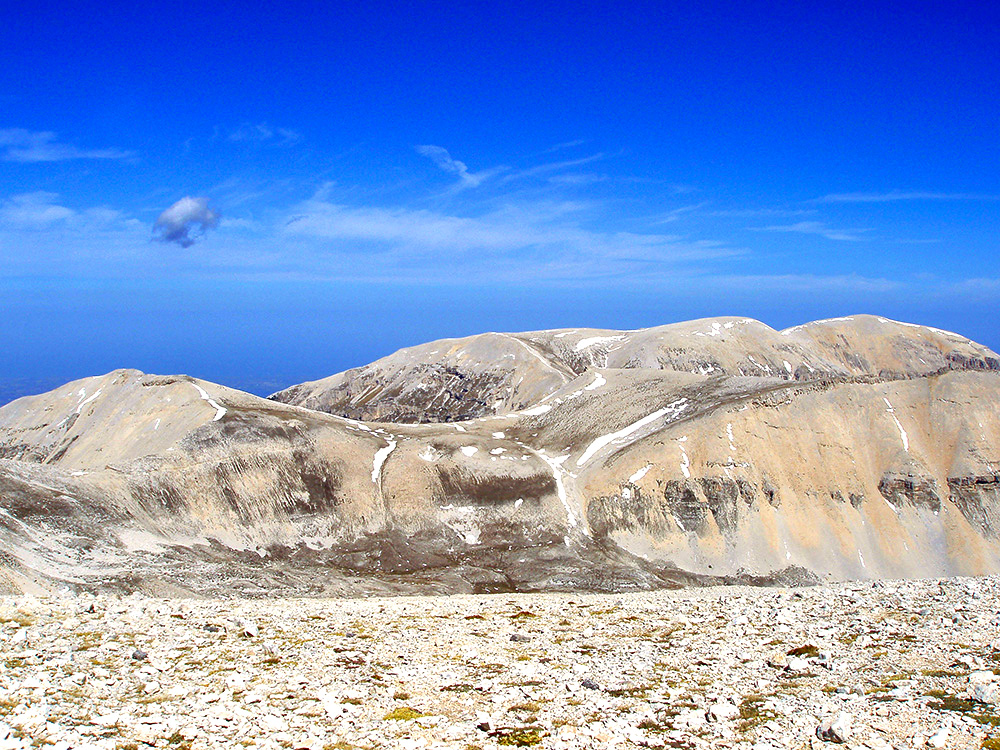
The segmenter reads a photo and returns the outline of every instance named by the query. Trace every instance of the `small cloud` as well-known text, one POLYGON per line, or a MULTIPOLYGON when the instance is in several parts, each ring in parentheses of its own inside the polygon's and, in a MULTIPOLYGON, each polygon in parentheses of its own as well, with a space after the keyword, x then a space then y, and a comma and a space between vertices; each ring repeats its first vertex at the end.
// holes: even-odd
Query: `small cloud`
POLYGON ((818 213, 816 209, 788 209, 761 208, 757 209, 721 209, 703 212, 705 216, 725 218, 751 218, 774 217, 786 217, 810 215, 818 213))
POLYGON ((451 157, 450 153, 443 147, 432 145, 419 145, 415 147, 418 153, 432 160, 443 171, 456 175, 466 187, 478 187, 484 180, 505 169, 503 167, 486 170, 476 173, 470 172, 466 164, 451 157))
POLYGON ((859 192, 851 193, 829 194, 813 200, 814 203, 880 203, 906 201, 991 201, 1000 200, 1000 195, 964 193, 950 193, 919 191, 891 191, 886 193, 865 193, 859 192))
POLYGON ((46 131, 36 132, 18 128, 0 129, 0 149, 3 149, 3 160, 25 163, 51 162, 84 159, 124 159, 133 157, 135 152, 116 149, 82 149, 74 145, 58 142, 57 133, 46 131))
POLYGON ((159 235, 157 239, 164 242, 174 242, 186 248, 191 246, 209 229, 218 225, 220 215, 208 208, 208 199, 203 197, 194 197, 186 196, 172 205, 161 214, 154 225, 153 232, 159 235))
POLYGON ((548 178, 548 182, 552 184, 563 185, 588 185, 606 181, 608 179, 607 175, 588 173, 568 173, 570 174, 554 175, 548 178))
POLYGON ((601 153, 591 155, 575 159, 545 163, 517 171, 505 177, 504 182, 555 172, 591 163, 606 158, 606 154, 601 153))
POLYGON ((883 278, 859 276, 855 274, 840 275, 786 274, 762 275, 732 275, 715 277, 713 282, 723 285, 731 286, 741 289, 771 290, 776 291, 808 293, 848 292, 885 293, 902 288, 902 284, 895 280, 883 278))
POLYGON ((587 144, 587 139, 577 139, 556 144, 539 153, 546 154, 562 150, 578 147, 587 144))
POLYGON ((266 123, 251 123, 245 122, 227 136, 227 140, 236 143, 245 143, 283 147, 293 146, 300 142, 303 138, 301 134, 293 130, 279 127, 273 127, 266 123))
POLYGON ((0 204, 0 222, 25 228, 41 228, 73 217, 76 213, 71 209, 56 203, 58 195, 50 192, 38 191, 13 196, 0 204))
POLYGON ((796 233, 820 236, 830 240, 839 241, 861 241, 865 239, 857 233, 870 231, 866 229, 858 229, 844 230, 827 227, 824 223, 815 221, 804 221, 789 225, 779 225, 763 227, 751 227, 751 231, 762 231, 796 233))

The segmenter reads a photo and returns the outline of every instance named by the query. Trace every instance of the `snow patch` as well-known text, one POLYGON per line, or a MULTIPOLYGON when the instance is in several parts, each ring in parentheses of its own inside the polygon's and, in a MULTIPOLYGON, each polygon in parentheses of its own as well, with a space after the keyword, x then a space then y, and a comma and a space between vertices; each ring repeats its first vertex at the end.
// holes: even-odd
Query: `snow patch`
POLYGON ((681 449, 681 459, 680 468, 685 478, 690 478, 690 460, 682 443, 688 439, 685 437, 678 440, 680 451, 681 449))
POLYGON ((202 399, 206 401, 210 406, 216 409, 216 413, 212 421, 219 421, 227 412, 227 410, 212 399, 206 391, 197 383, 191 383, 198 391, 202 399))
POLYGON ((793 369, 791 364, 786 360, 783 360, 783 364, 786 370, 789 374, 793 374, 793 369))
POLYGON ((646 464, 645 466, 637 471, 629 477, 628 481, 632 484, 637 484, 648 472, 652 468, 652 464, 646 464))
POLYGON ((382 467, 385 461, 396 447, 396 440, 392 439, 387 439, 387 445, 376 452, 373 461, 372 482, 378 485, 382 467))
POLYGON ((894 408, 887 398, 883 397, 883 401, 886 403, 887 411, 890 415, 895 423, 899 431, 902 443, 905 451, 909 453, 908 440, 908 436, 895 414, 894 408))
POLYGON ((647 425, 665 416, 671 420, 680 414, 686 407, 687 397, 682 397, 662 409, 656 411, 616 432, 597 437, 577 460, 577 466, 582 466, 598 452, 611 443, 626 438, 647 425))
POLYGON ((626 336, 624 335, 614 335, 616 336, 590 337, 582 339, 575 344, 575 352, 580 352, 590 347, 600 343, 625 340, 626 336))
POLYGON ((459 449, 465 456, 470 457, 474 455, 478 452, 478 448, 473 446, 464 446, 459 449))
MULTIPOLYGON (((102 389, 98 389, 96 392, 89 397, 79 403, 76 409, 76 414, 81 414, 82 408, 93 401, 102 393, 102 389)), ((83 392, 83 389, 80 390, 83 392)))
POLYGON ((535 407, 521 411, 520 414, 524 416, 538 416, 546 413, 551 410, 552 406, 550 405, 540 405, 535 407))
POLYGON ((496 432, 492 433, 492 437, 498 439, 504 439, 505 437, 505 433, 501 431, 500 432, 496 432))
POLYGON ((440 457, 440 453, 431 446, 427 445, 418 455, 418 458, 427 462, 434 462, 440 457))
POLYGON ((593 382, 587 386, 585 386, 584 390, 591 391, 603 386, 607 383, 606 379, 599 373, 595 373, 595 378, 593 382))

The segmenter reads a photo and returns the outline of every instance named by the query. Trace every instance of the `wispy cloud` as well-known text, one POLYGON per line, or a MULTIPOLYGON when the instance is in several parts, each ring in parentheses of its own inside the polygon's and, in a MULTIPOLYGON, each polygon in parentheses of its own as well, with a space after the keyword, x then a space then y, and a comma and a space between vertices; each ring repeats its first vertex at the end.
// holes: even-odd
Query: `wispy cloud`
POLYGON ((843 275, 799 274, 773 274, 769 275, 722 275, 711 277, 713 284, 736 287, 743 289, 750 288, 758 290, 780 290, 788 292, 878 292, 883 293, 902 288, 904 284, 896 280, 851 274, 843 275))
POLYGON ((297 238, 339 254, 380 253, 387 266, 414 264, 431 273, 445 265, 457 264, 471 275, 488 275, 508 270, 512 275, 535 274, 541 277, 589 277, 627 273, 638 267, 662 273, 681 264, 736 255, 742 251, 718 242, 695 241, 675 235, 596 230, 585 227, 588 206, 574 203, 511 203, 487 213, 471 216, 421 209, 348 205, 315 198, 300 205, 284 226, 285 239, 297 238))
POLYGON ((543 154, 553 153, 557 151, 573 148, 587 144, 587 139, 577 139, 555 144, 539 153, 543 154))
POLYGON ((694 213, 708 204, 708 202, 701 202, 701 203, 682 206, 671 210, 663 214, 653 217, 650 222, 653 225, 660 225, 675 222, 681 219, 684 215, 694 213))
POLYGON ((573 168, 600 160, 606 158, 606 154, 601 153, 591 155, 575 159, 554 162, 550 162, 519 170, 513 172, 504 176, 502 182, 509 182, 520 179, 527 178, 573 168))
POLYGON ((26 163, 52 162, 87 159, 124 159, 133 157, 135 152, 111 148, 97 149, 84 149, 71 144, 59 142, 57 134, 49 131, 31 131, 19 128, 0 129, 0 148, 3 154, 2 158, 7 161, 26 163))
POLYGON ((701 212, 704 216, 724 218, 753 218, 776 217, 787 217, 813 215, 817 213, 817 209, 793 209, 771 208, 748 208, 746 209, 717 209, 701 212))
POLYGON ((16 195, 0 203, 0 223, 25 228, 37 228, 50 226, 54 223, 63 221, 73 216, 76 212, 57 203, 58 195, 50 192, 37 191, 30 193, 16 195))
POLYGON ((194 197, 186 196, 176 202, 161 213, 154 225, 153 231, 159 240, 178 244, 185 248, 189 247, 209 229, 218 225, 219 215, 208 207, 208 199, 203 197, 194 197))
POLYGON ((556 185, 579 186, 591 185, 608 180, 608 176, 603 174, 585 173, 566 173, 568 174, 552 175, 547 178, 549 183, 556 185))
POLYGON ((795 233, 819 236, 836 241, 861 241, 867 239, 859 234, 870 230, 864 229, 834 229, 819 221, 803 221, 789 225, 775 225, 763 227, 750 227, 752 231, 795 233))
POLYGON ((829 194, 813 200, 816 203, 883 203, 905 201, 993 201, 1000 200, 1000 195, 969 193, 954 193, 919 191, 892 191, 883 193, 868 193, 862 192, 829 194))
POLYGON ((0 228, 8 230, 38 232, 55 229, 86 230, 123 230, 133 225, 121 211, 103 206, 94 206, 78 210, 63 205, 58 194, 44 191, 37 191, 12 196, 0 202, 0 228))
POLYGON ((227 140, 236 143, 244 143, 258 145, 267 145, 279 147, 286 147, 295 145, 303 140, 303 136, 296 131, 287 128, 273 127, 267 123, 254 123, 244 122, 235 130, 228 134, 227 140))
POLYGON ((457 176, 463 185, 469 187, 477 187, 486 179, 506 169, 505 167, 498 167, 474 173, 470 171, 467 165, 463 162, 453 158, 446 148, 434 145, 419 145, 415 147, 417 152, 433 161, 439 168, 446 172, 457 176))

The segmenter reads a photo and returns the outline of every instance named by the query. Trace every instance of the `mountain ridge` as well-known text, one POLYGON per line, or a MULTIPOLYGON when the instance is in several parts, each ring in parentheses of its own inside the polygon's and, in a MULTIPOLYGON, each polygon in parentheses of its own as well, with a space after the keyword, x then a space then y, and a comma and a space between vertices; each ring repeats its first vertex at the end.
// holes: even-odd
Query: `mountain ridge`
POLYGON ((441 360, 455 364, 455 379, 488 383, 474 400, 491 412, 463 420, 461 398, 422 413, 437 421, 413 421, 412 402, 369 422, 252 395, 186 376, 159 376, 123 369, 0 406, 0 576, 11 590, 69 588, 211 592, 347 594, 559 589, 618 590, 697 583, 974 574, 1000 572, 1000 361, 992 351, 955 334, 865 316, 777 331, 745 318, 706 319, 630 335, 587 329, 483 336, 431 343, 391 356, 365 388, 415 393, 441 360), (481 397, 499 388, 513 390, 499 406, 481 397))

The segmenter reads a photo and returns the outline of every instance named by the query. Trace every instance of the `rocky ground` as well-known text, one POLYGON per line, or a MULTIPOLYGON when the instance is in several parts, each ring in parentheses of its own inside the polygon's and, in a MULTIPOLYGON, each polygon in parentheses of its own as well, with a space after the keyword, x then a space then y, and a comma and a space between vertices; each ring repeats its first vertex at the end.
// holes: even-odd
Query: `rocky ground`
POLYGON ((964 578, 902 582, 850 583, 786 590, 731 587, 607 595, 539 594, 336 600, 158 599, 131 597, 6 598, 0 601, 0 748, 378 748, 483 748, 533 745, 550 748, 808 748, 826 745, 862 748, 1000 748, 1000 578, 964 578))

